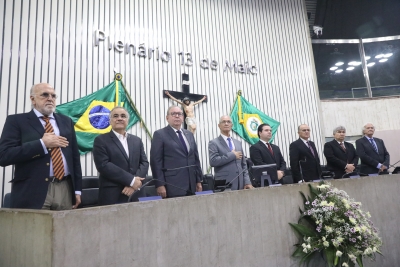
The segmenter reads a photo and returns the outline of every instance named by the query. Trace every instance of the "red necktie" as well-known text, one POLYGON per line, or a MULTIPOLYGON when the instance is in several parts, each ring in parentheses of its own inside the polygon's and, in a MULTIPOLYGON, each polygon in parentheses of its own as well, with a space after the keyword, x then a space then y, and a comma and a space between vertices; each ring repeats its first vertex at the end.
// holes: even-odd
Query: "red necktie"
MULTIPOLYGON (((53 170, 53 175, 58 179, 62 179, 65 173, 64 168, 60 147, 56 147, 51 149, 51 155, 53 170)), ((55 131, 54 130, 50 122, 50 118, 48 117, 42 117, 45 122, 46 122, 45 127, 45 133, 52 133, 55 131)))
POLYGON ((345 146, 344 145, 342 141, 340 144, 340 145, 344 152, 346 152, 345 146))
POLYGON ((270 144, 271 143, 267 143, 267 146, 271 154, 274 155, 272 148, 270 144))

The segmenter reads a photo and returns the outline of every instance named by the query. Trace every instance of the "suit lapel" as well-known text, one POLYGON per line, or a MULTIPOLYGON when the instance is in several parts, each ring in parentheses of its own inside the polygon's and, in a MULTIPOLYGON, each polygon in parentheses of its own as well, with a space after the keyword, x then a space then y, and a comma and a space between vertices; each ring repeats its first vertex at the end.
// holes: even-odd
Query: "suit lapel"
MULTIPOLYGON (((114 142, 124 156, 127 161, 129 162, 129 158, 127 154, 120 141, 113 131, 111 130, 109 134, 110 139, 111 137, 112 142, 114 142)), ((129 142, 128 144, 128 149, 129 147, 129 142)), ((129 141, 129 138, 128 139, 129 141)))
POLYGON ((367 142, 371 148, 375 153, 379 154, 380 148, 376 139, 374 139, 376 145, 378 150, 378 152, 375 150, 372 144, 369 139, 365 136, 364 135, 365 142, 367 142))
MULTIPOLYGON (((315 157, 312 153, 310 149, 307 145, 307 144, 304 143, 302 139, 298 139, 301 144, 300 144, 306 151, 310 156, 311 157, 315 158, 315 157)), ((312 147, 311 145, 311 141, 310 144, 311 148, 312 147)), ((315 149, 314 152, 315 154, 315 149)))
POLYGON ((341 152, 346 154, 348 147, 347 149, 346 144, 344 141, 343 143, 346 150, 345 152, 338 142, 334 139, 335 140, 332 140, 334 146, 338 148, 341 152))
POLYGON ((221 145, 227 152, 231 152, 230 148, 229 147, 224 138, 220 135, 218 138, 219 141, 221 145))
MULTIPOLYGON (((174 129, 170 126, 166 126, 166 130, 167 132, 170 136, 177 144, 182 150, 186 155, 186 152, 182 146, 181 142, 178 136, 177 135, 176 130, 174 129)), ((189 141, 187 137, 187 139, 190 146, 190 141, 189 141)), ((181 128, 182 132, 184 132, 183 129, 182 130, 181 128)))
MULTIPOLYGON (((259 146, 261 150, 265 152, 265 154, 266 154, 270 157, 275 161, 275 158, 271 153, 266 145, 261 141, 259 141, 259 146)), ((273 148, 271 144, 272 150, 273 148)))
MULTIPOLYGON (((190 154, 192 150, 193 152, 194 146, 194 138, 191 137, 191 135, 189 131, 184 129, 181 129, 181 130, 185 137, 189 145, 188 152, 188 154, 190 154)), ((178 137, 179 143, 180 141, 178 137)))
POLYGON ((36 115, 33 110, 32 111, 28 113, 28 122, 32 127, 33 128, 38 132, 40 136, 43 136, 45 131, 43 126, 40 120, 36 115))

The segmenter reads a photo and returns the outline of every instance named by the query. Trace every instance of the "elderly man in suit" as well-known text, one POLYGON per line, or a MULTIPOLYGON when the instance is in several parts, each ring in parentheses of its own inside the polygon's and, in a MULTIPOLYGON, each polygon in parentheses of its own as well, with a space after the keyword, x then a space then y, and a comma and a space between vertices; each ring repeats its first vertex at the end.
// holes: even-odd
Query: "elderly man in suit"
POLYGON ((157 194, 163 198, 169 198, 195 194, 194 191, 202 191, 202 172, 196 143, 193 135, 190 131, 181 128, 184 115, 182 109, 177 106, 170 106, 167 111, 166 119, 169 125, 161 129, 154 132, 150 154, 150 162, 153 178, 156 179, 157 194))
POLYGON ((129 113, 122 107, 117 106, 111 110, 109 117, 112 130, 108 133, 97 136, 94 141, 93 154, 95 164, 99 174, 99 180, 100 184, 99 191, 99 205, 108 205, 127 202, 132 193, 139 189, 148 171, 149 165, 141 139, 136 136, 127 133, 126 130, 129 120, 129 113))
POLYGON ((386 173, 389 166, 390 160, 390 156, 388 152, 382 139, 372 137, 376 129, 372 123, 368 123, 363 126, 362 134, 363 132, 364 136, 356 141, 356 149, 357 153, 361 160, 360 169, 360 173, 365 174, 386 173))
POLYGON ((357 166, 359 158, 355 150, 354 146, 350 143, 344 141, 346 134, 346 129, 342 126, 337 126, 333 131, 334 140, 333 140, 324 144, 324 154, 326 158, 327 162, 327 166, 328 170, 335 173, 334 179, 339 179, 344 177, 354 172, 357 166))
POLYGON ((290 160, 292 175, 294 182, 299 182, 304 180, 306 182, 318 179, 320 179, 321 173, 321 169, 319 157, 318 153, 315 146, 314 142, 309 140, 310 136, 310 127, 306 124, 301 124, 298 128, 299 139, 291 143, 289 147, 290 160))
POLYGON ((7 117, 0 141, 0 166, 15 165, 15 172, 12 180, 11 199, 11 208, 40 209, 62 210, 76 208, 81 202, 81 193, 82 179, 80 157, 73 122, 69 117, 55 113, 56 101, 57 96, 53 87, 45 82, 32 86, 30 93, 30 98, 33 109, 27 113, 11 115, 7 117))
POLYGON ((276 164, 277 168, 277 172, 278 178, 280 183, 283 183, 283 178, 285 174, 286 167, 286 163, 282 155, 279 147, 273 144, 269 144, 272 137, 272 130, 269 124, 262 123, 258 126, 258 130, 257 134, 260 139, 259 141, 250 147, 250 157, 254 165, 276 164))
POLYGON ((247 166, 243 152, 241 142, 232 138, 230 134, 232 127, 232 121, 230 116, 225 115, 220 118, 218 126, 221 133, 219 137, 210 141, 208 147, 210 164, 215 170, 215 179, 225 179, 227 183, 231 183, 231 189, 233 190, 253 188, 248 173, 247 166))

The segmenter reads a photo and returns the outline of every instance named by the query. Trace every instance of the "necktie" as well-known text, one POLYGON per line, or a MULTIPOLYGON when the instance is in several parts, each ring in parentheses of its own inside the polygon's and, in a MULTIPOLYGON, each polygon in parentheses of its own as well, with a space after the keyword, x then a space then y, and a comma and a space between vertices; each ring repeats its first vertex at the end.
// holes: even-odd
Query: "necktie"
MULTIPOLYGON (((53 175, 58 179, 62 179, 64 175, 64 167, 62 159, 61 151, 60 147, 56 147, 51 149, 50 153, 52 162, 53 170, 53 175)), ((55 131, 54 130, 50 122, 50 118, 48 117, 42 117, 46 124, 45 125, 45 133, 52 133, 55 131)))
POLYGON ((267 143, 268 148, 271 154, 274 155, 272 148, 270 144, 271 143, 267 143))
POLYGON ((309 141, 307 141, 308 148, 309 148, 313 156, 315 157, 315 154, 313 148, 311 146, 309 141))
POLYGON ((344 145, 342 141, 340 144, 340 145, 343 151, 346 152, 345 146, 344 145))
POLYGON ((378 152, 378 150, 376 145, 372 137, 371 139, 369 139, 370 142, 374 149, 377 154, 378 152))
POLYGON ((231 143, 231 138, 228 137, 227 139, 229 147, 231 151, 233 150, 232 141, 231 143))
POLYGON ((185 152, 187 153, 185 154, 188 154, 188 150, 185 142, 183 138, 182 133, 179 129, 178 131, 175 132, 177 132, 181 143, 183 147, 185 152))

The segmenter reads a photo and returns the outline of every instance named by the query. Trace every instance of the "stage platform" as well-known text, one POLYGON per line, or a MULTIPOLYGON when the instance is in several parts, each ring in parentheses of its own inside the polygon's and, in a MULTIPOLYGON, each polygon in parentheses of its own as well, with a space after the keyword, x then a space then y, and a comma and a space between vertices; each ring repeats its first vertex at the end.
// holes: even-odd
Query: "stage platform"
MULTIPOLYGON (((57 212, 30 210, 0 209, 0 266, 38 266, 42 267, 111 266, 206 266, 233 267, 268 266, 275 267, 298 266, 297 262, 290 257, 297 239, 288 223, 297 221, 302 203, 299 191, 308 192, 307 184, 296 184, 276 187, 227 192, 215 194, 91 208, 57 212)), ((334 186, 347 192, 349 196, 363 203, 362 209, 369 211, 383 241, 382 256, 378 255, 376 262, 364 261, 365 266, 391 267, 400 265, 400 175, 387 175, 386 176, 366 177, 331 181, 334 186)), ((321 266, 319 262, 314 266, 321 266)))

